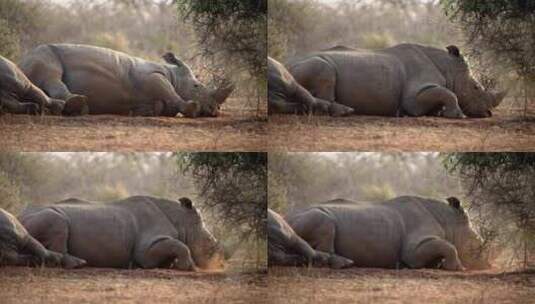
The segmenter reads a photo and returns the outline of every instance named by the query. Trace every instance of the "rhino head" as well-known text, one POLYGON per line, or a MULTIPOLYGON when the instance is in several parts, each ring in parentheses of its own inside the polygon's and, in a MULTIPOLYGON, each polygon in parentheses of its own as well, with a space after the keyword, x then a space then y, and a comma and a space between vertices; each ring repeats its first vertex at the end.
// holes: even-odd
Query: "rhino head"
POLYGON ((195 263, 199 268, 207 270, 220 270, 225 268, 225 258, 224 249, 216 239, 206 227, 201 215, 190 199, 185 197, 179 199, 180 205, 187 210, 188 217, 186 221, 186 231, 185 242, 189 249, 190 249, 191 255, 195 263))
POLYGON ((456 197, 451 197, 447 199, 451 208, 455 210, 455 222, 453 230, 453 242, 457 250, 460 260, 464 267, 471 270, 491 269, 491 265, 489 261, 489 253, 488 249, 484 244, 483 240, 473 228, 468 216, 462 207, 460 202, 456 197))
POLYGON ((192 100, 198 102, 201 107, 197 116, 205 116, 214 117, 219 115, 219 109, 235 88, 232 84, 225 83, 225 85, 214 90, 208 88, 197 79, 189 66, 179 59, 173 54, 173 53, 169 52, 161 57, 170 65, 169 69, 173 74, 175 91, 185 100, 192 100))
POLYGON ((465 115, 469 117, 480 118, 488 117, 492 116, 492 110, 500 104, 506 95, 508 91, 496 92, 492 92, 485 89, 471 74, 467 64, 464 59, 459 50, 456 46, 452 45, 447 47, 449 65, 446 69, 451 72, 445 72, 447 80, 450 84, 451 88, 457 96, 459 105, 465 115))

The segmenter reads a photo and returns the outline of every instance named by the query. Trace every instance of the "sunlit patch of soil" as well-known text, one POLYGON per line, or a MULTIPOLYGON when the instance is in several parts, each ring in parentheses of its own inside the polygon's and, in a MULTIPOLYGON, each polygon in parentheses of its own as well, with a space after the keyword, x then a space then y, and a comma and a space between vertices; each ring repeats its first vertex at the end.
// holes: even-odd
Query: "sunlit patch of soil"
POLYGON ((404 303, 416 304, 421 303, 427 304, 456 303, 464 304, 473 303, 534 303, 535 295, 535 273, 503 272, 497 270, 465 272, 452 272, 440 270, 394 270, 355 268, 339 270, 312 268, 270 267, 268 279, 269 295, 272 303, 404 303))
POLYGON ((493 117, 482 119, 450 119, 435 117, 400 117, 358 116, 342 117, 279 115, 269 116, 268 133, 269 149, 275 151, 535 151, 535 107, 532 106, 526 113, 520 108, 500 107, 494 111, 493 117))

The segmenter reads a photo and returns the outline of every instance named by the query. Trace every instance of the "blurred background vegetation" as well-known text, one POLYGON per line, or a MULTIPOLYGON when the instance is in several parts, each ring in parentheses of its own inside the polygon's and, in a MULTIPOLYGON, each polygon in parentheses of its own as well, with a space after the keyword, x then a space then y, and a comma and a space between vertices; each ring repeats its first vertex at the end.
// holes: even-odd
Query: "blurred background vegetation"
POLYGON ((196 153, 83 153, 20 153, 0 152, 0 207, 16 215, 28 205, 50 204, 71 197, 94 201, 107 202, 135 195, 151 195, 175 200, 184 196, 190 197, 196 206, 200 209, 209 228, 233 255, 230 264, 230 270, 264 270, 266 266, 265 210, 267 193, 265 185, 266 163, 267 156, 263 153, 196 153), (207 188, 203 188, 203 175, 199 175, 201 171, 217 171, 224 163, 225 171, 233 173, 207 188), (234 205, 232 214, 222 207, 234 205), (194 170, 199 163, 199 158, 206 162, 199 168, 194 170), (248 216, 239 222, 236 216, 248 216), (253 183, 252 177, 256 177, 258 181, 253 183), (247 184, 243 179, 248 177, 247 184), (259 161, 251 162, 252 158, 259 161), (226 162, 229 158, 233 162, 226 162))
POLYGON ((284 63, 296 56, 301 56, 307 53, 340 45, 364 49, 379 49, 402 43, 418 43, 443 48, 449 45, 458 45, 470 64, 472 71, 485 87, 492 89, 510 88, 507 100, 501 107, 507 111, 527 117, 535 115, 535 78, 533 72, 535 53, 535 16, 532 1, 485 0, 310 0, 270 0, 268 15, 268 55, 284 63), (521 7, 522 2, 530 7, 521 7))
MULTIPOLYGON (((79 0, 1 0, 0 5, 0 54, 16 63, 25 52, 43 43, 78 43, 94 45, 109 48, 147 59, 162 62, 160 56, 170 50, 191 66, 195 74, 205 83, 214 86, 220 84, 225 77, 236 83, 237 90, 230 97, 239 97, 239 101, 231 99, 223 108, 245 109, 262 115, 265 107, 265 82, 261 80, 264 74, 259 74, 256 68, 236 60, 228 60, 229 54, 234 58, 238 57, 237 51, 225 49, 226 45, 214 45, 200 39, 204 34, 203 29, 195 25, 196 18, 193 14, 189 19, 182 13, 187 1, 161 0, 97 0, 93 1, 79 0), (227 58, 214 55, 226 51, 227 58)), ((243 30, 238 18, 222 19, 219 25, 226 28, 229 32, 243 30)), ((264 52, 249 56, 250 60, 266 57, 264 52)), ((258 35, 254 41, 265 44, 265 36, 258 35)), ((249 3, 249 0, 237 0, 233 2, 249 3)))
POLYGON ((451 196, 457 196, 471 216, 473 224, 489 246, 499 249, 501 254, 495 264, 507 268, 535 267, 535 153, 458 153, 450 154, 428 153, 387 153, 363 152, 361 153, 270 153, 268 168, 268 206, 283 215, 300 208, 338 198, 343 198, 358 201, 379 202, 403 195, 419 195, 443 200, 451 196))

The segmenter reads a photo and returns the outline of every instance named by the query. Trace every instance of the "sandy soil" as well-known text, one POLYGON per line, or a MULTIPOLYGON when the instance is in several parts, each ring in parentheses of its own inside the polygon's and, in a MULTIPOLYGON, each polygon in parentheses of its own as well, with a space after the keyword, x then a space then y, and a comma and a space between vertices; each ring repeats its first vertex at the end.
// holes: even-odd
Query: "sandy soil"
POLYGON ((181 117, 172 118, 162 117, 129 117, 113 115, 101 115, 77 117, 34 116, 5 114, 0 116, 0 149, 14 151, 177 151, 204 151, 208 150, 231 151, 260 151, 265 150, 265 111, 258 112, 250 107, 245 109, 241 107, 243 102, 230 100, 224 107, 220 116, 215 118, 200 118, 192 119, 181 117))
POLYGON ((44 268, 6 267, 0 269, 0 303, 6 304, 43 303, 193 303, 256 303, 257 299, 266 299, 266 275, 257 273, 191 273, 165 269, 151 270, 140 270, 90 269, 68 270, 44 268))
POLYGON ((269 271, 268 283, 269 297, 272 303, 402 303, 415 304, 422 303, 426 304, 457 303, 463 304, 506 303, 535 303, 535 273, 504 273, 497 271, 459 272, 449 272, 441 270, 411 270, 349 269, 343 270, 295 268, 285 267, 271 267, 269 271))
POLYGON ((520 109, 498 108, 492 118, 455 120, 435 117, 408 117, 396 118, 369 116, 355 116, 338 118, 328 117, 315 117, 290 115, 275 115, 269 117, 268 133, 269 149, 273 151, 445 151, 535 151, 535 109, 531 109, 525 118, 520 109))

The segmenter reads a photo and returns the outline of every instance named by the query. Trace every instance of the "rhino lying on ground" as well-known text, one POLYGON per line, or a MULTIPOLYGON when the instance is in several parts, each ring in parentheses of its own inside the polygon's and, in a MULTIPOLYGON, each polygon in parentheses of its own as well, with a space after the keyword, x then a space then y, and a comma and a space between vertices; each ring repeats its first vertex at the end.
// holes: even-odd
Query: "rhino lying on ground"
POLYGON ((437 200, 413 196, 403 196, 381 203, 359 203, 339 199, 305 209, 286 217, 287 221, 297 234, 310 244, 314 249, 330 253, 334 253, 354 261, 355 266, 364 267, 394 268, 405 267, 413 268, 438 267, 449 270, 480 269, 490 268, 486 252, 483 248, 481 239, 471 227, 469 219, 457 198, 448 198, 449 204, 437 200))
POLYGON ((188 117, 207 116, 217 116, 219 107, 233 90, 231 85, 215 90, 210 90, 198 81, 190 68, 171 53, 166 53, 163 57, 167 64, 152 62, 109 49, 84 45, 62 44, 48 44, 39 46, 25 55, 19 65, 27 77, 51 97, 67 101, 72 100, 84 100, 87 104, 86 112, 90 114, 113 114, 143 116, 176 116, 179 112, 188 117))
POLYGON ((328 114, 334 116, 342 116, 351 114, 355 110, 341 104, 313 97, 307 90, 300 85, 286 69, 283 65, 272 58, 268 56, 268 109, 270 114, 278 113, 287 114, 301 114, 305 113, 322 114, 328 114))
POLYGON ((16 114, 37 114, 41 112, 49 111, 53 114, 57 115, 64 114, 68 115, 76 111, 76 108, 81 106, 75 102, 71 102, 66 108, 64 101, 50 98, 40 89, 32 83, 20 69, 12 62, 4 57, 0 56, 0 109, 4 112, 16 114))
POLYGON ((471 75, 467 64, 456 46, 448 46, 446 50, 415 44, 401 44, 396 46, 375 51, 353 49, 341 46, 314 53, 294 61, 288 65, 288 69, 298 83, 318 98, 342 104, 355 109, 355 114, 366 115, 395 116, 408 115, 412 116, 435 115, 451 118, 476 117, 490 117, 492 109, 498 106, 507 92, 495 93, 486 91, 471 75))
POLYGON ((84 266, 86 261, 74 257, 68 254, 62 254, 48 250, 40 243, 32 237, 15 217, 6 211, 0 208, 0 265, 23 266, 36 266, 40 265, 53 266, 61 266, 67 268, 74 268, 84 266))
POLYGON ((49 249, 63 253, 68 253, 86 260, 88 266, 121 268, 138 267, 146 268, 173 267, 181 270, 220 269, 224 268, 224 255, 222 247, 206 228, 199 212, 188 198, 181 198, 179 202, 165 199, 145 196, 135 196, 109 203, 95 203, 71 198, 46 207, 31 207, 26 209, 20 217, 21 222, 29 233, 49 249))
POLYGON ((268 261, 269 265, 295 266, 311 265, 318 266, 329 266, 333 268, 342 268, 350 266, 354 263, 350 260, 334 254, 330 254, 312 249, 303 239, 299 237, 280 215, 268 208, 268 261))

